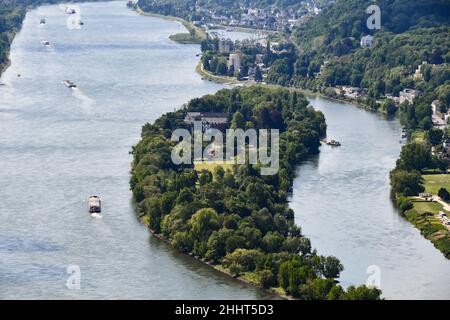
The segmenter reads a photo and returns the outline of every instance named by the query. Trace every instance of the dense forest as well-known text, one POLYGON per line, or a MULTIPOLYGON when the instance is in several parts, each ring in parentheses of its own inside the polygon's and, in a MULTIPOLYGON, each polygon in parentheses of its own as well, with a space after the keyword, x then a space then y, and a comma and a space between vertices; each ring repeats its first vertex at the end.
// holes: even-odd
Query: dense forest
POLYGON ((276 287, 288 294, 304 299, 378 299, 381 293, 377 288, 351 287, 345 290, 335 282, 343 268, 337 258, 318 255, 294 221, 294 212, 288 207, 287 196, 292 186, 295 165, 307 156, 319 152, 320 140, 327 133, 323 114, 312 109, 303 95, 283 89, 270 89, 259 86, 220 91, 215 94, 193 99, 181 110, 163 115, 153 124, 146 124, 142 131, 142 140, 133 149, 134 158, 132 171, 131 186, 138 210, 153 232, 164 235, 178 251, 190 254, 225 270, 235 276, 241 276, 266 288, 276 287), (261 176, 257 165, 243 164, 224 168, 219 165, 211 168, 199 170, 192 165, 175 165, 171 160, 171 150, 175 143, 170 140, 174 129, 191 127, 183 121, 188 111, 205 112, 225 112, 228 117, 227 127, 238 128, 278 128, 280 132, 280 170, 274 176, 261 176))
POLYGON ((0 0, 0 73, 4 69, 8 61, 8 57, 9 47, 15 34, 20 27, 25 14, 25 7, 9 1, 0 0))
POLYGON ((316 86, 350 85, 372 89, 374 98, 386 93, 398 94, 399 89, 406 86, 415 86, 411 77, 424 60, 430 64, 440 65, 446 63, 445 72, 448 72, 450 38, 449 33, 450 29, 450 1, 444 0, 422 1, 416 0, 376 1, 381 10, 381 30, 367 30, 366 19, 370 16, 365 11, 374 1, 348 0, 338 0, 335 4, 294 31, 293 37, 300 47, 299 57, 294 63, 294 82, 303 85, 314 79, 316 86), (369 34, 375 35, 374 46, 370 48, 360 48, 360 38, 369 34), (323 74, 318 75, 320 68, 326 64, 323 74))

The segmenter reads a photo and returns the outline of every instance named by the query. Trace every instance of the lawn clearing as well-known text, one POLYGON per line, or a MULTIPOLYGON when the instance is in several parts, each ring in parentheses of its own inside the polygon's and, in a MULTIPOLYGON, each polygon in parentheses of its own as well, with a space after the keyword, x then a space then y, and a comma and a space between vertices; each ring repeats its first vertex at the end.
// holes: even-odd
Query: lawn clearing
POLYGON ((426 190, 426 192, 430 193, 434 195, 437 195, 440 188, 445 188, 450 191, 450 175, 448 174, 432 174, 430 175, 423 175, 424 181, 425 181, 424 185, 426 190))

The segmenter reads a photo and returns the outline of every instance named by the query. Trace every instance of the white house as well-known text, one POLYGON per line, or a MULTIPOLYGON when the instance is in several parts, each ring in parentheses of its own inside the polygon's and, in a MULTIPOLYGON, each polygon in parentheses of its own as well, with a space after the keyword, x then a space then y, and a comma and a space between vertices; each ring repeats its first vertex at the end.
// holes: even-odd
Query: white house
POLYGON ((373 43, 374 36, 368 35, 363 37, 362 36, 360 44, 362 48, 368 48, 372 47, 373 43))
POLYGON ((228 67, 234 66, 235 73, 237 71, 239 71, 241 64, 241 54, 239 53, 233 53, 229 55, 228 67))
POLYGON ((404 90, 400 92, 400 103, 402 103, 406 101, 410 103, 411 105, 413 102, 414 98, 420 95, 420 92, 416 90, 410 89, 404 89, 404 90))

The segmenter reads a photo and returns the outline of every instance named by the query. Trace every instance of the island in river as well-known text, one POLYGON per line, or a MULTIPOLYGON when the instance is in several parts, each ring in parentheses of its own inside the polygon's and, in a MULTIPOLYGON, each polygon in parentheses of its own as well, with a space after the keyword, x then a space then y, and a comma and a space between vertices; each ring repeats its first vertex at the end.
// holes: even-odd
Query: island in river
MULTIPOLYGON (((295 166, 309 155, 317 154, 326 130, 324 115, 312 109, 304 96, 285 89, 276 89, 259 86, 252 86, 223 91, 191 100, 185 107, 175 112, 165 114, 153 124, 146 124, 142 130, 142 140, 133 149, 134 158, 130 183, 139 214, 153 232, 167 239, 178 251, 189 254, 234 276, 281 294, 308 300, 379 300, 381 292, 377 287, 350 286, 346 289, 335 283, 344 267, 334 256, 322 256, 312 250, 310 240, 302 235, 301 230, 294 222, 294 211, 288 207, 287 199, 295 176, 295 166), (279 152, 272 143, 271 152, 279 153, 280 168, 274 173, 264 176, 261 163, 228 165, 212 162, 199 164, 192 162, 177 165, 173 160, 174 150, 173 135, 178 128, 193 131, 193 123, 189 123, 190 114, 205 115, 213 129, 229 133, 227 128, 260 130, 269 128, 280 130, 279 152), (224 126, 214 126, 219 116, 227 120, 224 126)), ((224 153, 223 146, 215 140, 215 152, 224 153)), ((246 146, 236 146, 231 148, 251 148, 250 142, 244 142, 246 146)), ((182 141, 189 146, 189 155, 192 141, 182 141)))

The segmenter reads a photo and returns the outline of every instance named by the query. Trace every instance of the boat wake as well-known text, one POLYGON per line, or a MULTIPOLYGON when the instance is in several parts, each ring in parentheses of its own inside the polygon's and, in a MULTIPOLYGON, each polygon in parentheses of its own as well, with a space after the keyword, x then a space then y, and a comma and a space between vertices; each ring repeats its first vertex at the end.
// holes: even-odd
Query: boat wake
POLYGON ((74 97, 81 101, 81 107, 84 113, 91 113, 92 111, 92 109, 96 101, 85 94, 78 88, 72 88, 72 93, 74 97))
POLYGON ((97 219, 102 219, 103 218, 102 215, 101 215, 97 213, 93 213, 92 212, 91 217, 97 219))

